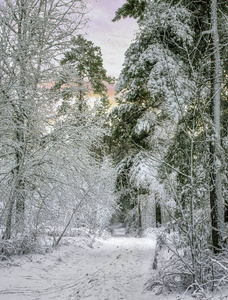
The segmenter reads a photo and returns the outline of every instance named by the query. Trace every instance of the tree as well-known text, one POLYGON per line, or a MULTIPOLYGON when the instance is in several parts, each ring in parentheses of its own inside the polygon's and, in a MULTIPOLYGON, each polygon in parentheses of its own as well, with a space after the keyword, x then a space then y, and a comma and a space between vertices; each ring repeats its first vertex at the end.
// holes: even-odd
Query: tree
MULTIPOLYGON (((49 183, 54 191, 53 195, 48 196, 49 205, 43 205, 42 210, 50 211, 50 214, 53 216, 51 228, 55 228, 56 233, 60 237, 53 243, 57 246, 64 234, 69 233, 72 228, 83 226, 93 231, 98 230, 102 231, 104 227, 110 219, 115 207, 115 198, 112 192, 113 187, 112 168, 111 163, 105 152, 103 144, 103 137, 107 134, 107 130, 104 125, 104 117, 105 105, 102 104, 91 107, 89 103, 88 95, 92 92, 100 93, 101 99, 105 104, 107 88, 102 80, 109 80, 104 69, 100 49, 84 39, 80 34, 78 38, 73 41, 74 48, 64 54, 64 58, 60 62, 59 78, 51 89, 57 101, 57 106, 56 113, 50 117, 52 124, 50 127, 50 132, 44 138, 44 148, 47 148, 48 156, 51 163, 47 166, 42 167, 39 173, 48 172, 49 183), (104 176, 108 177, 104 189, 104 176), (60 219, 64 225, 63 228, 60 224, 60 219)), ((49 222, 45 216, 42 220, 43 225, 49 222)))
MULTIPOLYGON (((115 108, 111 114, 113 118, 112 122, 113 132, 113 142, 120 146, 121 156, 124 161, 128 161, 127 156, 131 161, 133 157, 138 157, 136 153, 140 152, 142 148, 149 153, 153 152, 153 146, 149 142, 151 137, 156 130, 157 124, 181 112, 189 99, 189 87, 192 83, 187 77, 184 70, 185 62, 178 51, 185 44, 191 47, 192 39, 192 32, 189 25, 190 23, 188 11, 181 7, 173 8, 166 4, 153 2, 145 8, 143 16, 139 21, 139 31, 135 40, 130 46, 125 55, 125 62, 116 86, 116 92, 121 94, 119 101, 119 107, 115 108), (164 37, 164 33, 167 33, 172 32, 172 40, 164 37), (162 44, 167 42, 167 48, 162 44), (172 51, 175 45, 176 51, 172 51)), ((154 199, 158 206, 158 201, 154 199)), ((156 219, 160 219, 159 215, 156 219)))
MULTIPOLYGON (((198 4, 187 1, 182 6, 178 1, 174 1, 170 6, 170 1, 154 1, 146 4, 143 10, 137 9, 138 15, 140 29, 136 41, 132 44, 126 54, 126 59, 124 68, 117 84, 117 90, 122 92, 124 97, 127 101, 134 99, 144 105, 145 101, 150 102, 151 100, 160 102, 160 107, 165 106, 169 112, 173 111, 177 116, 183 116, 185 120, 184 111, 194 101, 193 97, 198 97, 198 103, 200 103, 200 97, 204 97, 201 92, 209 88, 208 84, 204 84, 212 75, 211 95, 207 93, 207 99, 217 97, 216 106, 215 110, 219 111, 218 97, 218 93, 213 92, 214 88, 214 83, 218 81, 218 75, 221 83, 221 69, 219 70, 221 63, 216 62, 220 75, 217 74, 217 80, 213 74, 215 62, 215 56, 217 61, 219 60, 219 54, 222 49, 222 45, 207 47, 215 38, 213 37, 211 41, 208 33, 212 33, 207 24, 211 24, 217 41, 219 41, 219 32, 226 32, 218 26, 215 5, 213 6, 213 16, 209 21, 207 12, 212 11, 208 3, 204 2, 198 4), (194 89, 199 91, 198 95, 194 94, 194 89), (210 56, 212 59, 210 63, 210 56)), ((212 155, 211 168, 211 192, 212 228, 219 227, 214 220, 215 216, 219 214, 219 220, 222 216, 222 211, 221 206, 214 203, 215 195, 215 187, 214 183, 222 181, 213 177, 219 176, 219 169, 214 170, 215 162, 215 156, 219 157, 219 148, 221 156, 221 147, 217 145, 217 155, 214 154, 214 130, 213 128, 210 137, 213 140, 210 147, 212 155), (220 211, 215 212, 216 207, 220 207, 220 211)), ((211 106, 212 127, 216 128, 218 139, 216 144, 219 145, 219 119, 215 119, 214 109, 212 105, 207 108, 207 115, 211 106)), ((131 16, 129 9, 130 3, 127 2, 117 13, 116 20, 122 17, 131 16)), ((216 187, 220 204, 222 204, 221 191, 216 187)), ((219 3, 220 11, 224 14, 226 10, 222 3, 219 3)), ((210 122, 208 117, 203 122, 210 122)), ((216 245, 214 249, 218 248, 218 240, 216 245)), ((214 228, 211 233, 214 237, 214 228)), ((216 239, 221 241, 221 236, 216 239)), ((206 132, 208 140, 208 132, 206 132)))
POLYGON ((220 107, 221 99, 221 93, 222 73, 220 53, 220 43, 218 25, 218 5, 217 0, 211 0, 210 14, 211 26, 211 39, 212 43, 211 56, 211 116, 213 124, 212 133, 213 137, 210 146, 210 150, 212 158, 211 167, 211 181, 210 200, 211 208, 212 242, 214 249, 215 253, 219 252, 222 246, 222 241, 224 233, 223 225, 224 221, 224 206, 222 194, 221 171, 221 162, 220 158, 221 148, 221 124, 220 117, 221 111, 220 107))
POLYGON ((83 228, 92 232, 102 231, 109 221, 116 207, 115 203, 113 171, 111 160, 106 156, 99 157, 93 149, 102 148, 103 137, 106 132, 98 120, 94 120, 94 111, 91 110, 86 113, 87 118, 83 118, 83 122, 77 119, 67 118, 63 121, 56 118, 51 132, 45 137, 43 147, 43 152, 47 152, 45 156, 46 163, 39 166, 32 179, 34 183, 38 188, 34 193, 34 197, 36 200, 36 207, 39 207, 38 212, 32 202, 30 208, 36 218, 35 232, 39 232, 43 228, 48 228, 54 237, 54 245, 58 244, 64 234, 71 234, 79 232, 83 228))
POLYGON ((60 74, 60 80, 55 83, 54 90, 61 89, 61 92, 63 100, 63 105, 66 104, 65 102, 70 100, 71 102, 73 95, 77 100, 79 109, 81 112, 86 105, 86 101, 85 97, 88 92, 92 92, 99 95, 103 99, 107 94, 107 88, 104 82, 111 84, 114 82, 113 79, 105 74, 107 73, 103 66, 103 62, 102 58, 101 49, 93 44, 92 42, 87 40, 80 34, 79 35, 71 39, 71 50, 64 53, 64 57, 61 61, 61 65, 63 66, 63 70, 60 74))
POLYGON ((127 0, 126 3, 122 4, 124 5, 116 11, 115 16, 113 20, 114 22, 120 20, 122 16, 124 18, 128 17, 132 17, 136 19, 142 17, 143 13, 148 2, 148 0, 127 0))
MULTIPOLYGON (((117 91, 123 93, 122 106, 131 101, 138 104, 141 108, 152 103, 158 103, 158 113, 164 112, 164 117, 159 120, 163 128, 170 122, 170 134, 161 156, 153 153, 152 149, 147 150, 147 154, 160 161, 163 171, 158 174, 168 198, 166 207, 172 220, 168 226, 167 232, 160 238, 176 256, 173 262, 181 277, 180 283, 187 287, 192 284, 193 289, 199 290, 204 281, 209 265, 211 279, 213 276, 213 265, 207 263, 207 248, 211 249, 210 255, 221 253, 223 229, 223 207, 222 190, 224 196, 227 184, 222 171, 225 156, 221 145, 219 111, 222 76, 221 65, 225 62, 227 41, 227 28, 222 24, 227 24, 227 7, 222 3, 202 1, 198 2, 190 1, 149 1, 142 12, 138 11, 138 16, 139 31, 135 40, 126 52, 125 63, 117 85, 117 91), (176 248, 163 237, 167 236, 171 226, 178 234, 172 242, 176 248), (179 246, 183 249, 185 256, 180 255, 179 246), (224 42, 218 42, 221 36, 224 42), (220 177, 222 174, 223 184, 220 177)), ((167 281, 168 288, 171 281, 178 285, 172 272, 170 267, 170 277, 165 274, 162 280, 167 281)), ((125 11, 119 11, 119 18, 130 14, 125 5, 125 11)), ((222 273, 222 268, 217 268, 216 274, 222 273)), ((147 139, 154 135, 152 131, 147 139)))
POLYGON ((61 56, 62 51, 68 47, 70 36, 83 26, 84 6, 83 1, 67 1, 63 6, 61 0, 41 1, 13 0, 0 3, 0 29, 2 42, 1 47, 1 114, 2 118, 1 123, 4 138, 1 144, 1 151, 2 155, 1 162, 4 166, 1 176, 2 185, 7 188, 6 197, 7 201, 3 203, 3 214, 2 218, 5 222, 5 229, 4 238, 9 239, 13 233, 23 233, 25 226, 24 222, 25 218, 27 193, 31 190, 33 185, 29 177, 30 170, 35 168, 41 161, 36 161, 34 154, 38 151, 34 145, 39 145, 46 128, 43 112, 48 102, 52 102, 52 95, 48 86, 55 79, 56 62, 61 56), (74 20, 70 17, 74 14, 74 20))

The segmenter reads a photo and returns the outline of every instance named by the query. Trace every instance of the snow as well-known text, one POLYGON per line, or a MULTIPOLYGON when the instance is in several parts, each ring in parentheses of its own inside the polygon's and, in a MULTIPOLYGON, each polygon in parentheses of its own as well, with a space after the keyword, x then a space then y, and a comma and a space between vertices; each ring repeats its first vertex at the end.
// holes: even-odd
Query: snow
POLYGON ((129 299, 150 299, 150 293, 142 293, 145 288, 145 283, 149 279, 151 262, 153 257, 155 242, 147 238, 128 238, 121 235, 121 228, 117 236, 104 240, 96 241, 92 248, 84 244, 78 246, 77 241, 72 239, 70 245, 65 245, 52 252, 45 255, 32 255, 14 259, 11 266, 6 263, 1 270, 0 297, 1 300, 40 299, 48 300, 49 299, 100 299, 104 300, 129 299))
POLYGON ((155 248, 155 241, 154 236, 140 238, 126 237, 122 228, 118 228, 114 233, 114 236, 105 240, 99 239, 88 245, 88 240, 80 238, 67 238, 61 246, 50 253, 44 255, 38 254, 27 255, 15 258, 11 261, 1 262, 0 300, 52 300, 50 299, 72 300, 84 299, 91 300, 116 300, 120 299, 129 300, 163 300, 167 298, 171 300, 177 299, 177 295, 161 295, 157 296, 151 291, 146 291, 146 284, 150 277, 152 271, 151 267, 155 248))

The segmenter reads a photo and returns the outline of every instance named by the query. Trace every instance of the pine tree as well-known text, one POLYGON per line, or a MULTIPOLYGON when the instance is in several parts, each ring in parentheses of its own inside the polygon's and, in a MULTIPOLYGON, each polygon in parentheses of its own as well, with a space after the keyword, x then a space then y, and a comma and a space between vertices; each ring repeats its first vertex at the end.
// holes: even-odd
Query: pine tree
MULTIPOLYGON (((189 268, 190 272, 179 281, 187 287, 190 281, 194 286, 203 284, 208 265, 205 253, 209 247, 214 254, 221 253, 222 247, 224 205, 223 200, 227 184, 222 165, 226 166, 224 150, 221 146, 221 139, 220 128, 221 124, 220 115, 225 115, 220 110, 220 94, 224 95, 224 89, 221 84, 223 79, 222 65, 226 68, 227 27, 227 6, 221 1, 201 1, 197 2, 187 1, 149 1, 142 12, 138 14, 139 31, 135 40, 126 53, 125 63, 117 85, 117 91, 123 94, 122 105, 129 102, 139 103, 141 107, 154 103, 158 104, 158 111, 163 111, 165 116, 161 121, 164 127, 169 119, 173 131, 168 146, 159 158, 163 169, 160 175, 160 179, 165 178, 164 184, 167 197, 174 200, 169 211, 173 221, 170 226, 174 226, 178 233, 176 248, 177 262, 176 268, 189 268), (179 257, 178 247, 183 247, 189 263, 179 257), (201 222, 210 218, 210 222, 201 222), (204 260, 199 264, 203 256, 204 260)), ((119 11, 118 17, 130 15, 126 5, 125 12, 119 11)), ((170 269, 170 279, 175 281, 175 277, 170 269)), ((165 273, 163 279, 169 283, 165 273)), ((174 247, 166 240, 168 247, 174 247)), ((209 266, 212 273, 213 266, 209 266)))
POLYGON ((69 101, 72 101, 72 98, 76 99, 79 111, 83 111, 83 107, 86 107, 86 96, 92 92, 98 95, 103 99, 107 96, 107 89, 106 84, 113 84, 114 79, 106 75, 106 71, 103 66, 103 61, 100 47, 96 46, 90 41, 86 40, 80 33, 79 35, 71 39, 71 50, 64 53, 64 57, 61 62, 63 69, 59 76, 60 80, 55 83, 54 90, 61 90, 61 94, 63 101, 62 105, 65 106, 69 105, 69 101))
POLYGON ((124 5, 116 11, 115 16, 113 20, 114 22, 119 20, 123 17, 124 18, 128 17, 132 17, 136 19, 142 17, 142 15, 148 2, 148 0, 127 0, 126 3, 122 4, 124 5))
MULTIPOLYGON (((192 32, 189 25, 190 23, 188 11, 181 7, 173 8, 166 4, 161 4, 151 3, 145 8, 143 16, 139 21, 139 31, 135 40, 130 46, 125 55, 125 62, 116 86, 116 92, 121 94, 119 101, 119 107, 115 108, 112 113, 113 141, 120 145, 118 155, 127 161, 127 156, 131 161, 143 149, 149 153, 153 151, 148 142, 153 133, 156 126, 154 119, 158 122, 169 117, 180 113, 189 98, 188 91, 188 86, 192 83, 188 79, 184 71, 184 62, 177 50, 182 48, 184 43, 190 46, 192 42, 192 32), (138 125, 147 117, 151 116, 152 120, 147 119, 148 125, 148 129, 141 127, 141 130, 136 134, 138 125), (172 30, 172 41, 168 37, 164 37, 164 33, 168 33, 172 30), (168 48, 162 45, 167 42, 168 48), (175 44, 175 50, 173 54, 172 50, 175 44)), ((130 167, 127 171, 131 174, 130 167)), ((158 207, 158 201, 156 201, 158 207)))
MULTIPOLYGON (((186 131, 191 126, 185 113, 186 107, 189 108, 189 114, 191 114, 191 103, 198 103, 199 108, 195 108, 202 117, 202 108, 207 115, 201 122, 208 124, 212 124, 212 129, 211 133, 206 129, 204 138, 213 140, 210 146, 210 153, 218 152, 215 156, 212 154, 210 177, 211 179, 211 196, 212 228, 218 228, 219 221, 213 221, 219 213, 218 219, 222 219, 222 212, 221 205, 223 201, 222 199, 221 188, 216 188, 220 205, 215 204, 215 183, 222 180, 215 180, 214 176, 219 176, 219 171, 214 169, 216 159, 221 153, 221 147, 217 146, 217 151, 215 151, 213 138, 214 134, 214 128, 218 128, 216 135, 220 141, 219 127, 220 121, 213 118, 220 113, 214 114, 214 106, 212 100, 215 94, 217 98, 217 113, 219 109, 218 99, 219 93, 213 92, 213 87, 215 82, 221 82, 221 68, 219 71, 220 80, 213 75, 213 71, 220 68, 214 68, 214 62, 220 53, 223 58, 225 49, 220 43, 214 51, 212 30, 217 30, 217 38, 213 40, 219 41, 218 35, 225 36, 226 29, 219 24, 213 25, 216 17, 208 18, 212 9, 208 3, 204 2, 197 3, 186 1, 181 4, 177 1, 156 1, 148 3, 142 10, 138 10, 138 16, 140 29, 136 40, 130 47, 126 54, 125 64, 117 84, 117 91, 123 93, 123 98, 128 101, 134 100, 143 105, 152 101, 159 103, 160 107, 165 106, 168 111, 177 115, 177 124, 181 118, 187 126, 186 131), (211 104, 205 110, 200 103, 201 96, 205 102, 209 100, 211 104), (211 86, 203 83, 211 79, 211 86), (205 98, 205 91, 211 89, 212 93, 207 93, 205 98), (220 211, 215 212, 216 207, 220 207, 220 211), (212 123, 210 121, 210 114, 212 119, 212 123), (196 89, 200 92, 195 93, 196 89)), ((130 3, 127 2, 117 13, 118 18, 127 16, 131 16, 129 11, 130 3)), ((221 244, 221 228, 215 232, 220 232, 220 237, 217 238, 217 242, 213 242, 215 252, 219 245, 218 239, 221 244)), ((219 3, 220 11, 220 17, 227 12, 223 3, 219 3)), ((186 178, 179 176, 180 183, 186 182, 186 178)), ((187 172, 184 174, 189 174, 190 164, 186 163, 187 172)), ((218 10, 218 6, 214 11, 215 17, 218 10)), ((211 236, 215 235, 214 229, 211 236)), ((220 146, 220 142, 214 143, 220 146)), ((221 187, 221 182, 217 184, 221 187)), ((197 129, 201 132, 202 128, 197 129)), ((187 148, 187 144, 183 147, 187 148)))

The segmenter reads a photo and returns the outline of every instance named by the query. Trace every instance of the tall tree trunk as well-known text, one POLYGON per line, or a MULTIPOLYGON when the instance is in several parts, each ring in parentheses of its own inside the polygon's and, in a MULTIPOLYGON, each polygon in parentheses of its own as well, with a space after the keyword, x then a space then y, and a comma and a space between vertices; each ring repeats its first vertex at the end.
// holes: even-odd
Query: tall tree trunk
POLYGON ((80 80, 79 87, 79 101, 78 108, 80 112, 83 112, 84 104, 84 100, 83 85, 83 74, 81 69, 79 67, 79 76, 80 80))
POLYGON ((138 232, 140 236, 142 232, 142 215, 141 202, 142 201, 138 200, 138 232))
POLYGON ((213 122, 212 136, 212 140, 210 144, 211 162, 211 177, 210 198, 211 214, 212 236, 212 244, 214 253, 218 253, 221 249, 224 212, 224 206, 222 197, 221 174, 220 148, 221 143, 220 140, 220 106, 221 88, 222 74, 219 45, 218 20, 217 12, 218 8, 217 0, 211 0, 210 13, 211 11, 211 34, 212 44, 211 51, 212 49, 211 62, 211 114, 213 122))
POLYGON ((4 232, 3 238, 7 240, 11 238, 12 228, 12 219, 13 215, 14 199, 15 199, 13 193, 14 195, 14 191, 11 191, 11 194, 9 198, 9 205, 7 214, 6 225, 5 234, 4 232))
POLYGON ((161 207, 160 203, 159 202, 159 198, 157 194, 155 196, 155 210, 156 222, 156 226, 157 228, 161 226, 162 222, 161 207))
POLYGON ((18 94, 19 104, 17 110, 15 119, 16 127, 16 140, 18 144, 15 155, 16 155, 16 161, 17 165, 16 169, 15 174, 17 178, 17 183, 15 191, 16 203, 16 225, 16 232, 23 232, 24 228, 25 202, 25 184, 23 172, 25 171, 23 169, 26 150, 26 138, 27 126, 28 126, 26 121, 28 112, 26 113, 28 104, 26 97, 26 75, 28 74, 27 69, 28 50, 27 46, 28 40, 27 13, 26 1, 22 0, 21 1, 18 24, 18 41, 19 53, 18 57, 19 61, 19 85, 18 94))
POLYGON ((27 40, 27 32, 26 11, 25 4, 24 0, 18 3, 19 8, 17 24, 18 60, 18 84, 16 92, 18 97, 18 101, 12 104, 14 111, 15 137, 16 146, 15 151, 15 163, 16 165, 12 172, 13 176, 13 193, 11 193, 9 201, 9 206, 6 224, 6 228, 5 237, 7 239, 11 238, 13 221, 12 223, 14 204, 15 206, 15 233, 23 232, 24 228, 25 202, 25 183, 24 179, 23 170, 26 148, 26 126, 27 128, 26 119, 26 80, 27 70, 26 66, 28 57, 27 40))

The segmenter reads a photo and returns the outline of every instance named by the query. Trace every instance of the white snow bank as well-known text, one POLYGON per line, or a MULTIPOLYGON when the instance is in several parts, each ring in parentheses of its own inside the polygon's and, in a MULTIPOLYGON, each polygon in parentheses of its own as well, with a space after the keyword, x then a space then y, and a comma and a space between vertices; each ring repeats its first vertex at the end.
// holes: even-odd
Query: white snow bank
POLYGON ((167 299, 172 300, 177 299, 177 295, 165 295, 155 296, 154 292, 146 291, 146 284, 150 277, 153 271, 151 267, 154 254, 155 244, 155 240, 147 237, 141 238, 123 237, 114 237, 104 240, 102 239, 96 240, 91 243, 91 239, 85 238, 64 238, 63 242, 60 247, 50 253, 43 255, 32 254, 14 258, 10 261, 0 262, 1 271, 0 294, 0 300, 48 300, 53 299, 58 300, 77 300, 81 299, 94 300, 116 300, 120 299, 127 300, 163 300, 167 299))

